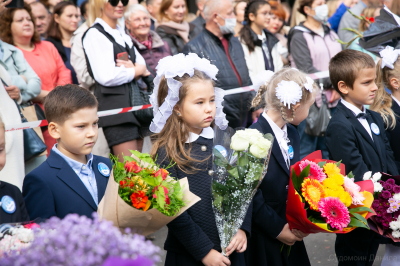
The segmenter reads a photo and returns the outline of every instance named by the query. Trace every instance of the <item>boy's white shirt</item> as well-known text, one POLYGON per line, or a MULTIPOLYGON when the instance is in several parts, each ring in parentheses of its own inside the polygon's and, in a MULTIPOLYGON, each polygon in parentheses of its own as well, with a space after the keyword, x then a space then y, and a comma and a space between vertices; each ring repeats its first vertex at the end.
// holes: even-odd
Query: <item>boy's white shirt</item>
POLYGON ((202 133, 201 131, 200 135, 196 134, 192 132, 189 133, 189 137, 188 140, 184 143, 191 143, 196 141, 200 136, 203 137, 207 139, 213 139, 214 135, 214 130, 210 127, 206 127, 208 128, 203 128, 202 133))
MULTIPOLYGON (((341 101, 345 107, 352 111, 355 116, 356 116, 361 113, 365 113, 365 108, 363 105, 363 111, 362 111, 358 108, 352 104, 348 102, 343 99, 341 99, 341 101)), ((374 140, 373 139, 369 123, 368 122, 365 118, 358 118, 358 120, 368 133, 370 136, 372 140, 374 140)))

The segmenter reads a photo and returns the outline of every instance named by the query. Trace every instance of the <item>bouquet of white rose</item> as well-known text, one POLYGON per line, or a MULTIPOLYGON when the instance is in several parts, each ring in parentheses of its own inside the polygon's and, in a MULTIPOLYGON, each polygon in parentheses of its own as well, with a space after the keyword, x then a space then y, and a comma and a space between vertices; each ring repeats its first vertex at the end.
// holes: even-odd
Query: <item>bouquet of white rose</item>
POLYGON ((247 213, 248 208, 254 196, 259 185, 266 174, 273 141, 273 136, 269 134, 264 135, 255 129, 234 130, 230 127, 225 130, 215 129, 214 145, 213 154, 214 169, 212 185, 211 189, 212 193, 213 208, 221 242, 222 254, 226 255, 226 248, 241 226, 247 213))

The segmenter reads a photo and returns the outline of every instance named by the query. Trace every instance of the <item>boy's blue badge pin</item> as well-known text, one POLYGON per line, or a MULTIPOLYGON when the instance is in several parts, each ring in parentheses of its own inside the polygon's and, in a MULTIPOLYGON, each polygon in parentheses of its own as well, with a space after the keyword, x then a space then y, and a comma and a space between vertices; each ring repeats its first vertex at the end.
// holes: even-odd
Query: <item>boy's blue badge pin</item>
POLYGON ((288 154, 291 161, 294 157, 294 150, 292 146, 290 144, 288 148, 288 154))
POLYGON ((101 174, 106 177, 109 177, 111 172, 110 171, 109 167, 104 163, 100 162, 98 165, 98 169, 101 174))
POLYGON ((6 213, 11 214, 15 212, 16 210, 16 204, 13 198, 7 195, 6 195, 2 197, 0 203, 2 208, 6 213))
POLYGON ((370 126, 371 130, 375 135, 379 135, 380 134, 380 130, 378 126, 374 123, 373 122, 370 126))

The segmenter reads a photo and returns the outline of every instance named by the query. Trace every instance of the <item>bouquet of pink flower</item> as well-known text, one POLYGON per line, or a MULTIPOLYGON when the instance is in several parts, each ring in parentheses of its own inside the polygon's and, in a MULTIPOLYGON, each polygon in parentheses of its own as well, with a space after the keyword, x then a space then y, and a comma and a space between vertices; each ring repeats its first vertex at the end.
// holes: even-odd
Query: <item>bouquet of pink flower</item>
POLYGON ((376 173, 371 176, 371 171, 364 174, 363 180, 372 180, 374 184, 374 200, 372 206, 376 213, 376 215, 368 220, 374 224, 370 228, 380 234, 391 239, 395 242, 400 242, 400 176, 393 176, 383 173, 376 173))

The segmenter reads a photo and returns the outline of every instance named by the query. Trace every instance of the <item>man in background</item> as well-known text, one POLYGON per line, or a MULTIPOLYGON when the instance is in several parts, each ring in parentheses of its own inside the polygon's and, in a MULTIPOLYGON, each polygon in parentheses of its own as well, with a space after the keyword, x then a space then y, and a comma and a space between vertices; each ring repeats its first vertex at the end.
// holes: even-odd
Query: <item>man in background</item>
POLYGON ((47 35, 47 31, 50 21, 51 17, 48 11, 44 5, 44 4, 38 1, 36 2, 32 2, 30 5, 32 12, 33 18, 35 22, 37 29, 37 30, 40 35, 42 40, 46 39, 47 35))
POLYGON ((158 14, 162 0, 146 0, 146 5, 147 9, 151 16, 151 25, 150 29, 154 31, 157 26, 158 20, 157 22, 158 14))
POLYGON ((204 18, 204 12, 203 14, 204 7, 206 0, 196 0, 196 4, 198 8, 198 15, 196 19, 191 22, 191 24, 195 25, 195 27, 193 31, 193 38, 199 34, 203 29, 206 22, 204 18))

